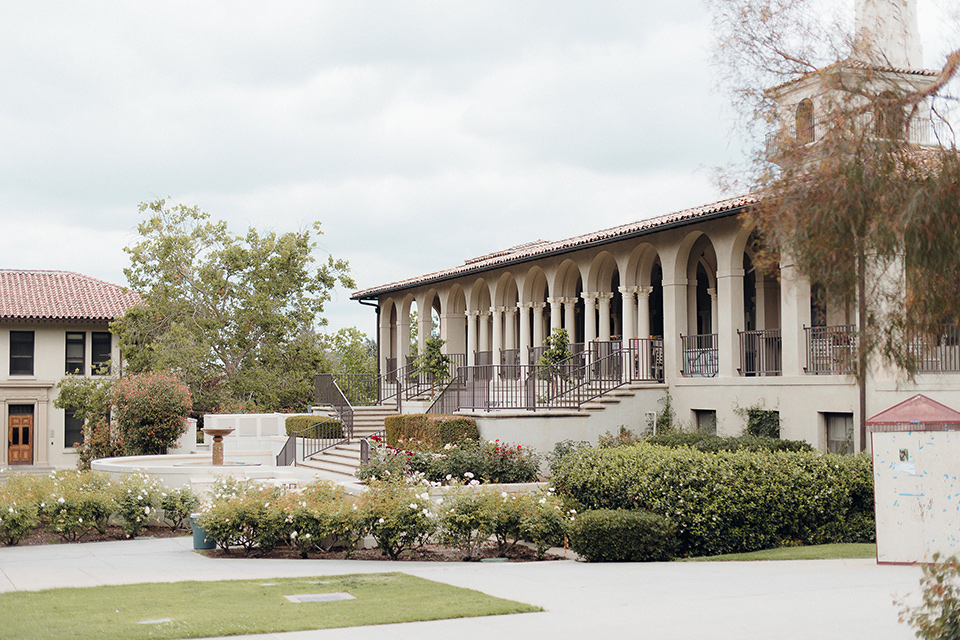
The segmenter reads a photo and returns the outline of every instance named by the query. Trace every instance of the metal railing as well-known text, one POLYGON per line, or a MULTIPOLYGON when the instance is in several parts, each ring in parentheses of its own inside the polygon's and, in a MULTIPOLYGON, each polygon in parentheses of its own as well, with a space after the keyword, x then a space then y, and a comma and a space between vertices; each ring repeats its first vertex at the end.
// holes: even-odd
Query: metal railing
POLYGON ((769 330, 738 331, 740 347, 740 362, 739 373, 744 376, 782 376, 782 338, 780 329, 767 329, 769 330))
MULTIPOLYGON (((378 405, 391 400, 395 400, 400 410, 403 400, 409 400, 429 393, 438 385, 432 374, 420 372, 418 364, 415 359, 408 359, 408 363, 403 367, 390 369, 383 375, 367 374, 332 374, 336 383, 350 403, 355 406, 363 406, 378 405)), ((445 354, 449 360, 448 379, 453 377, 458 369, 466 364, 466 353, 445 354)), ((387 365, 396 364, 397 358, 388 358, 387 365)))
POLYGON ((681 373, 684 377, 715 377, 718 373, 718 334, 680 335, 683 355, 683 365, 681 373))
POLYGON ((804 327, 807 353, 805 371, 809 374, 827 374, 840 375, 855 372, 857 345, 857 330, 854 324, 843 325, 816 327, 804 327))
POLYGON ((318 374, 315 378, 315 400, 317 404, 330 405, 334 410, 343 426, 343 440, 349 441, 353 435, 353 424, 354 410, 351 404, 337 384, 332 374, 318 374))
POLYGON ((659 338, 634 338, 629 341, 629 349, 625 354, 628 367, 628 374, 631 381, 664 382, 664 359, 663 340, 659 338))
POLYGON ((575 408, 631 381, 663 382, 663 345, 660 339, 634 339, 626 349, 618 341, 591 344, 566 358, 553 364, 509 365, 517 374, 501 375, 494 365, 478 365, 462 367, 426 412, 436 414, 451 414, 461 410, 478 410, 487 411, 507 409, 536 411, 544 409, 575 408))
POLYGON ((941 328, 940 332, 935 335, 928 335, 916 336, 909 340, 908 346, 911 354, 916 360, 918 373, 943 373, 960 372, 960 327, 953 325, 949 325, 941 328))
POLYGON ((291 434, 276 457, 276 466, 289 466, 299 460, 303 460, 324 450, 335 446, 347 440, 345 426, 338 418, 328 418, 291 434))

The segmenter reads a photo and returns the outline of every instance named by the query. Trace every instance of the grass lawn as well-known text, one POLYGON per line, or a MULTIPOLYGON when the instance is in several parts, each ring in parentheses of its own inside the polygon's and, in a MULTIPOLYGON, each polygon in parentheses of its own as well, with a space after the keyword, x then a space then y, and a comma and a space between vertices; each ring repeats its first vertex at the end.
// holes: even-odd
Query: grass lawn
POLYGON ((832 544, 809 546, 785 547, 746 553, 690 558, 683 561, 748 561, 781 560, 826 559, 876 558, 876 545, 872 543, 850 543, 846 544, 832 544))
POLYGON ((20 640, 55 638, 118 640, 184 638, 306 630, 540 611, 540 608, 399 573, 203 582, 153 583, 82 588, 63 588, 32 592, 12 592, 0 594, 0 627, 20 640), (339 593, 350 593, 355 599, 324 602, 291 603, 285 595, 339 593))

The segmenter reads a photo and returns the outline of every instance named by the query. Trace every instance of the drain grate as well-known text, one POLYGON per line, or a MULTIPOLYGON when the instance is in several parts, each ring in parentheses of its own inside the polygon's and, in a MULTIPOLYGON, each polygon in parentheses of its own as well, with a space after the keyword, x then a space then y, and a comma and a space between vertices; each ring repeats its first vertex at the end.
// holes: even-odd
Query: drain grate
POLYGON ((332 592, 330 593, 308 594, 303 594, 285 595, 284 597, 293 603, 322 602, 328 602, 355 599, 355 597, 346 592, 332 592))

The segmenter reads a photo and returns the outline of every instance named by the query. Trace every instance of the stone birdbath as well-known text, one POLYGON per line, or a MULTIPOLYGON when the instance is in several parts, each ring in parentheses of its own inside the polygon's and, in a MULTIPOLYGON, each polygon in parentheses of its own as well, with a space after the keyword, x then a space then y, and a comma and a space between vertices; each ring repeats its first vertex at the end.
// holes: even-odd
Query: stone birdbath
POLYGON ((215 466, 223 466, 224 460, 223 437, 233 432, 235 428, 218 428, 211 427, 202 429, 204 433, 213 437, 212 456, 212 464, 215 466))

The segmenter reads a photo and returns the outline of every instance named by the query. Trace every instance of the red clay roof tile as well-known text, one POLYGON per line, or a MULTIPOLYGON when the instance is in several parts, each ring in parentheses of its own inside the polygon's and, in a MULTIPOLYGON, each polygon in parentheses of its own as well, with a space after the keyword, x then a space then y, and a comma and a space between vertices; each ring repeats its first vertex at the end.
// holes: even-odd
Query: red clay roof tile
POLYGON ((119 318, 129 308, 141 302, 139 295, 123 287, 79 274, 66 271, 22 270, 4 270, 0 271, 0 319, 78 321, 84 320, 103 321, 119 318))

